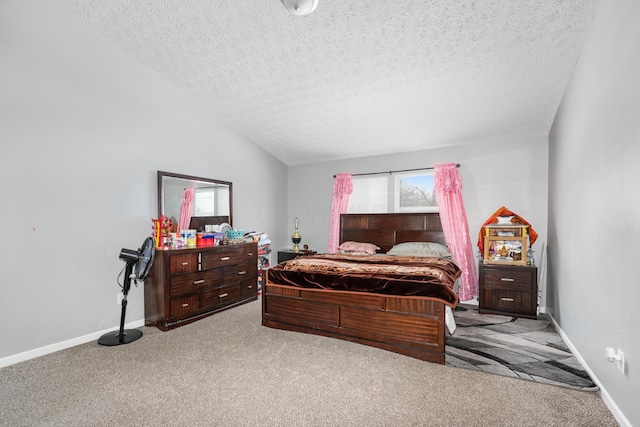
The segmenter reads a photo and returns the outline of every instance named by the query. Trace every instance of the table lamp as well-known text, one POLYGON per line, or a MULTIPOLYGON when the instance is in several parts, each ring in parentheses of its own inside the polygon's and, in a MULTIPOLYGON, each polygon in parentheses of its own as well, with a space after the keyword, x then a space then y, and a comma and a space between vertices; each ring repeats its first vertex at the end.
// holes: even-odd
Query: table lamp
POLYGON ((297 217, 294 220, 294 222, 295 230, 291 238, 292 238, 293 245, 294 243, 293 250, 294 252, 298 252, 300 250, 299 248, 299 244, 301 241, 301 236, 298 230, 299 220, 297 217))

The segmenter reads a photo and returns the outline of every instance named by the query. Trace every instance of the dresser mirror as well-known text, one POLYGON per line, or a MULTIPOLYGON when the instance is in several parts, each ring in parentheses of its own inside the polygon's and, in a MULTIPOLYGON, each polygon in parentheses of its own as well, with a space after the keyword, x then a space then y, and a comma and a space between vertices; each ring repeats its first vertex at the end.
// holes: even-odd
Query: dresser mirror
POLYGON ((232 182, 223 181, 161 171, 157 171, 158 202, 158 216, 164 215, 172 220, 174 224, 178 223, 184 190, 189 187, 193 187, 195 191, 190 227, 203 232, 205 225, 227 223, 232 226, 232 182))

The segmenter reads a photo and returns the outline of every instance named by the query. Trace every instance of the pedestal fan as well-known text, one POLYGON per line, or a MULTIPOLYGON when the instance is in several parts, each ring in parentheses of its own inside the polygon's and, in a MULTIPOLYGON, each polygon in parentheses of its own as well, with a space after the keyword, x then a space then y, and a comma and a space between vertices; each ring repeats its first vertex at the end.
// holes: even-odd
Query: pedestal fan
POLYGON ((155 252, 155 241, 151 236, 145 239, 141 248, 137 250, 125 249, 121 249, 119 258, 126 262, 124 283, 122 287, 123 298, 121 302, 121 312, 120 327, 119 331, 115 331, 104 334, 99 338, 98 343, 102 345, 113 346, 130 343, 138 339, 142 336, 142 331, 135 329, 124 329, 127 301, 127 296, 131 286, 131 279, 144 280, 149 273, 154 260, 155 252))

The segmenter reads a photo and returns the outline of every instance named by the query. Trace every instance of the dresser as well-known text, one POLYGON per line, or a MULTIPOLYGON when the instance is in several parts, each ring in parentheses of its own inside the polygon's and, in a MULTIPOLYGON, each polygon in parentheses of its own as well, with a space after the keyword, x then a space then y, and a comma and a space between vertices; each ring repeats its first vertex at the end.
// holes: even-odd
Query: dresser
POLYGON ((483 314, 496 314, 537 319, 537 297, 538 293, 537 276, 537 268, 533 266, 501 265, 481 263, 479 267, 479 312, 483 314))
POLYGON ((144 290, 145 316, 145 326, 155 326, 164 331, 181 326, 223 310, 257 299, 258 291, 257 244, 253 242, 188 249, 164 250, 157 250, 151 272, 145 281, 144 290))

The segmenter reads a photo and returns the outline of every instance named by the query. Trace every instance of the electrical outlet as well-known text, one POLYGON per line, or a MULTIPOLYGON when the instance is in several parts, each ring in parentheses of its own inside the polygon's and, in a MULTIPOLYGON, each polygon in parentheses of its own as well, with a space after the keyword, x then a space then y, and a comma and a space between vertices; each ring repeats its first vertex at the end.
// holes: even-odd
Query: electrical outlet
POLYGON ((121 305, 124 298, 124 294, 121 292, 120 291, 117 295, 117 305, 121 305))
POLYGON ((620 371, 624 374, 625 374, 625 360, 624 353, 619 349, 618 348, 616 360, 616 365, 620 371))

